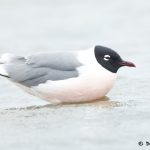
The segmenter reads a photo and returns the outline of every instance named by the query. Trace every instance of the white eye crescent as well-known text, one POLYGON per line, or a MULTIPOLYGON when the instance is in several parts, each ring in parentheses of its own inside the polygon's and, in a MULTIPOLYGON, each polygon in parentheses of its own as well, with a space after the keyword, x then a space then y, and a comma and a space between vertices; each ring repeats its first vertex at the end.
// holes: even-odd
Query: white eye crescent
POLYGON ((105 61, 109 61, 110 57, 110 55, 104 55, 104 59, 105 61))

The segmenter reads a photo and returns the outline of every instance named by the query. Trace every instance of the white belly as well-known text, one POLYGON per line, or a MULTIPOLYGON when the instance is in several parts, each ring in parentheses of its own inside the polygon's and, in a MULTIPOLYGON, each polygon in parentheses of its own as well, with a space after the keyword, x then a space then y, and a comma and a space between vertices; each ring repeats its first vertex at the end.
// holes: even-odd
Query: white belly
POLYGON ((116 74, 110 72, 98 65, 98 66, 95 67, 91 66, 91 68, 87 67, 89 68, 88 71, 85 71, 84 68, 79 68, 79 72, 84 72, 80 74, 82 75, 76 78, 71 78, 66 80, 52 81, 47 81, 46 83, 38 85, 39 86, 33 87, 32 88, 33 92, 32 93, 37 96, 50 102, 55 103, 81 102, 95 100, 100 98, 106 95, 112 87, 114 82, 115 77, 116 79, 116 74))

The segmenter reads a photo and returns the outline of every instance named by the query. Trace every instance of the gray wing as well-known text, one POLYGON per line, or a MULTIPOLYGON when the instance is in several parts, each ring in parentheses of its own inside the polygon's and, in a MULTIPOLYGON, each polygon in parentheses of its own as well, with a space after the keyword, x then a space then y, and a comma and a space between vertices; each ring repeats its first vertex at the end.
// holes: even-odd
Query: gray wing
POLYGON ((77 77, 78 75, 78 71, 75 69, 80 66, 81 66, 81 63, 77 60, 76 55, 75 53, 67 52, 56 52, 54 53, 45 53, 37 54, 30 56, 26 58, 22 57, 15 59, 10 63, 6 65, 6 69, 8 73, 8 74, 12 81, 17 82, 29 87, 31 86, 35 86, 41 83, 45 83, 48 80, 62 80, 70 78, 77 77))

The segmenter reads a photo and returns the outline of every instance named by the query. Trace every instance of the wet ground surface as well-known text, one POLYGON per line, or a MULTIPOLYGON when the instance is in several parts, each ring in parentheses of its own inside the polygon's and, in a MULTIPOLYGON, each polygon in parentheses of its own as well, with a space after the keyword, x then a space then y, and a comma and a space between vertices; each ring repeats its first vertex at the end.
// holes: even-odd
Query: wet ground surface
POLYGON ((38 99, 25 93, 4 78, 0 76, 0 149, 7 150, 32 150, 36 149, 49 150, 49 149, 56 150, 62 149, 67 150, 81 149, 86 150, 91 149, 100 150, 131 150, 135 149, 146 150, 150 148, 144 142, 142 147, 138 145, 138 141, 146 142, 150 142, 150 79, 150 46, 149 42, 150 36, 150 2, 145 0, 141 1, 128 0, 124 1, 116 0, 111 2, 102 0, 102 1, 95 0, 83 1, 72 1, 66 0, 62 2, 55 0, 47 1, 48 0, 39 1, 29 0, 21 2, 17 0, 12 1, 8 0, 2 0, 0 3, 0 54, 7 52, 11 52, 19 55, 23 55, 37 52, 64 49, 70 50, 85 49, 97 44, 108 46, 118 51, 125 59, 133 61, 137 67, 135 68, 122 68, 118 73, 118 77, 115 86, 108 95, 104 99, 90 103, 66 105, 48 105, 48 103, 38 99))

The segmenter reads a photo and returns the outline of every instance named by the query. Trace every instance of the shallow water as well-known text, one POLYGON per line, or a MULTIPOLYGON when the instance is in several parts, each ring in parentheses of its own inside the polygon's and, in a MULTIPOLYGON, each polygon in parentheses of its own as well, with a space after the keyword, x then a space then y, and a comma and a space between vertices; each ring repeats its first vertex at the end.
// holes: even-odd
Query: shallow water
POLYGON ((74 1, 65 0, 61 2, 57 0, 44 0, 40 1, 32 0, 21 1, 17 0, 0 0, 0 54, 7 52, 12 52, 19 55, 28 54, 36 52, 64 49, 70 50, 85 49, 97 44, 108 46, 118 51, 124 58, 132 61, 136 64, 137 68, 122 68, 118 73, 118 78, 114 87, 104 100, 91 103, 68 105, 47 105, 48 103, 25 93, 4 78, 0 77, 0 149, 7 150, 21 150, 26 149, 31 150, 38 149, 46 150, 53 149, 51 150, 66 149, 64 150, 82 149, 107 150, 148 149, 149 147, 145 145, 141 146, 137 145, 139 141, 145 142, 150 140, 150 120, 149 122, 150 114, 150 68, 150 51, 149 53, 150 46, 149 42, 150 36, 150 2, 145 0, 143 1, 115 0, 110 2, 102 0, 74 1))

